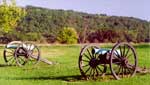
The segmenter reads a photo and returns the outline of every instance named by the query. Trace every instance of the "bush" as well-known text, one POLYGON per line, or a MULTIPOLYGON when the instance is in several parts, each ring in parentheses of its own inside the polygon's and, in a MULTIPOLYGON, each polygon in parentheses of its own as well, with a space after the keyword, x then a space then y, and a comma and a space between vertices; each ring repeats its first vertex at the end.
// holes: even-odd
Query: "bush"
POLYGON ((16 39, 12 39, 15 40, 28 41, 36 41, 40 42, 42 38, 41 34, 39 33, 19 33, 19 32, 15 34, 15 37, 12 37, 16 39))
POLYGON ((59 33, 58 32, 57 39, 60 43, 64 43, 71 44, 77 43, 77 39, 78 39, 77 33, 75 29, 70 27, 64 27, 59 33))
POLYGON ((119 40, 119 36, 117 32, 118 31, 112 30, 97 30, 97 31, 89 33, 88 37, 87 38, 90 43, 94 43, 103 42, 107 43, 108 42, 112 42, 113 43, 118 41, 119 40))
POLYGON ((57 39, 56 36, 57 35, 52 34, 54 35, 50 34, 43 34, 43 36, 45 39, 47 43, 55 43, 57 39))

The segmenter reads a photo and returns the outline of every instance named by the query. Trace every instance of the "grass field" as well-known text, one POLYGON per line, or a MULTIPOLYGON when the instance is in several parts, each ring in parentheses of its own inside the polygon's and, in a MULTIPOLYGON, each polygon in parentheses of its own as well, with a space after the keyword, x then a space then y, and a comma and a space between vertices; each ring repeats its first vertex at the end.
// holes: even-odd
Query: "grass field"
MULTIPOLYGON (((81 46, 72 45, 66 46, 57 46, 53 45, 55 46, 41 46, 40 48, 42 57, 45 58, 46 58, 51 61, 57 63, 54 65, 48 65, 44 63, 41 62, 39 63, 35 66, 26 66, 22 67, 14 66, 6 66, 3 57, 3 46, 0 47, 0 85, 140 85, 144 84, 145 85, 149 85, 150 83, 150 74, 138 74, 132 78, 128 78, 120 80, 111 79, 107 78, 107 76, 102 79, 94 80, 89 80, 87 81, 82 79, 79 70, 78 65, 78 61, 79 53, 81 49, 81 46)), ((145 66, 150 68, 150 46, 145 44, 146 45, 136 45, 135 48, 137 52, 138 58, 139 66, 145 66)), ((107 46, 100 45, 100 46, 105 47, 112 47, 111 45, 107 46)))

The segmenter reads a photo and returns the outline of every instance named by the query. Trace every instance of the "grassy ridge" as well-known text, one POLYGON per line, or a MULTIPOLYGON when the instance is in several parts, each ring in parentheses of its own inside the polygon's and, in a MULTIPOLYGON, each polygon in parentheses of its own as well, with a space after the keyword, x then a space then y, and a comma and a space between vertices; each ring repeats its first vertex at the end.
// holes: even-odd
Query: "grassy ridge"
MULTIPOLYGON (((107 76, 102 79, 102 78, 99 79, 95 81, 93 80, 85 81, 87 80, 82 80, 80 74, 78 66, 78 58, 81 47, 81 46, 70 45, 68 46, 40 46, 42 57, 46 58, 51 61, 58 63, 54 65, 48 65, 44 63, 41 62, 39 63, 35 66, 26 66, 22 67, 12 66, 6 66, 4 61, 3 58, 2 51, 3 53, 3 47, 0 47, 0 84, 3 85, 69 85, 79 85, 79 84, 83 85, 87 84, 88 85, 95 85, 93 84, 100 85, 128 85, 126 84, 133 85, 139 85, 143 84, 145 85, 149 85, 150 81, 150 74, 138 74, 134 77, 120 80, 116 80, 107 78, 107 76)), ((149 45, 136 45, 135 48, 137 52, 139 62, 139 66, 143 66, 150 67, 150 49, 149 45)), ((103 47, 109 48, 113 46, 100 46, 103 47)))

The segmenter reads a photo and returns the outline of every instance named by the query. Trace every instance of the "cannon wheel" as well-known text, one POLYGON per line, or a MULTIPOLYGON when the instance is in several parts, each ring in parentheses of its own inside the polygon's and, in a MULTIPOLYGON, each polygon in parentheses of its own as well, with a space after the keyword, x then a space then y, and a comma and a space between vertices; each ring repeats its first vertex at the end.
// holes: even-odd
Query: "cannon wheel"
POLYGON ((20 43, 21 44, 23 42, 20 41, 15 41, 8 43, 5 47, 3 53, 4 61, 9 65, 16 65, 16 60, 14 56, 15 50, 15 48, 11 48, 7 47, 10 46, 10 45, 18 47, 20 43))
POLYGON ((121 43, 118 43, 112 48, 110 56, 110 69, 112 73, 115 78, 115 79, 119 80, 119 79, 128 77, 132 77, 134 76, 136 72, 137 64, 138 60, 137 62, 137 57, 135 51, 135 49, 128 43, 124 43, 125 42, 121 43))
MULTIPOLYGON (((20 56, 16 55, 16 61, 19 66, 26 65, 24 64, 30 65, 37 64, 39 62, 40 58, 40 52, 38 47, 34 44, 29 42, 24 42, 26 43, 20 44, 22 45, 15 50, 18 51, 16 50, 20 49, 21 46, 22 51, 23 49, 26 54, 26 55, 21 56, 19 55, 20 56)), ((15 53, 17 54, 17 52, 15 53)))
POLYGON ((78 62, 81 75, 86 79, 94 79, 98 77, 100 74, 102 76, 106 71, 106 65, 102 64, 104 65, 100 65, 98 61, 99 54, 97 54, 93 53, 93 49, 96 48, 100 48, 98 46, 94 45, 88 45, 84 46, 81 50, 79 57, 79 62, 78 62))

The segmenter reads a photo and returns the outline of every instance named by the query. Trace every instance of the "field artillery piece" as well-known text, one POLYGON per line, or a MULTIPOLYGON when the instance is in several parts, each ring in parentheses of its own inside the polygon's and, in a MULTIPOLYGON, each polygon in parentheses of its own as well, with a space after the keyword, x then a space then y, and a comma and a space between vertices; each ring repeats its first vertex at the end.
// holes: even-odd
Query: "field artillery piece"
POLYGON ((99 76, 103 76, 106 72, 107 71, 107 67, 109 64, 110 69, 109 71, 111 75, 113 75, 114 78, 118 80, 127 77, 132 77, 134 76, 136 72, 138 67, 137 66, 138 61, 135 50, 129 43, 122 42, 124 43, 118 43, 115 45, 114 45, 112 49, 103 49, 98 46, 94 45, 87 45, 82 48, 79 57, 79 62, 78 62, 81 75, 86 79, 95 79, 99 76))
POLYGON ((48 59, 41 58, 40 54, 40 50, 39 49, 35 44, 28 42, 22 43, 24 42, 18 41, 13 41, 9 43, 5 46, 3 54, 4 58, 4 61, 9 65, 15 65, 22 66, 26 64, 32 65, 30 64, 36 64, 40 61, 41 61, 48 64, 52 64, 53 63, 47 60, 48 59))

